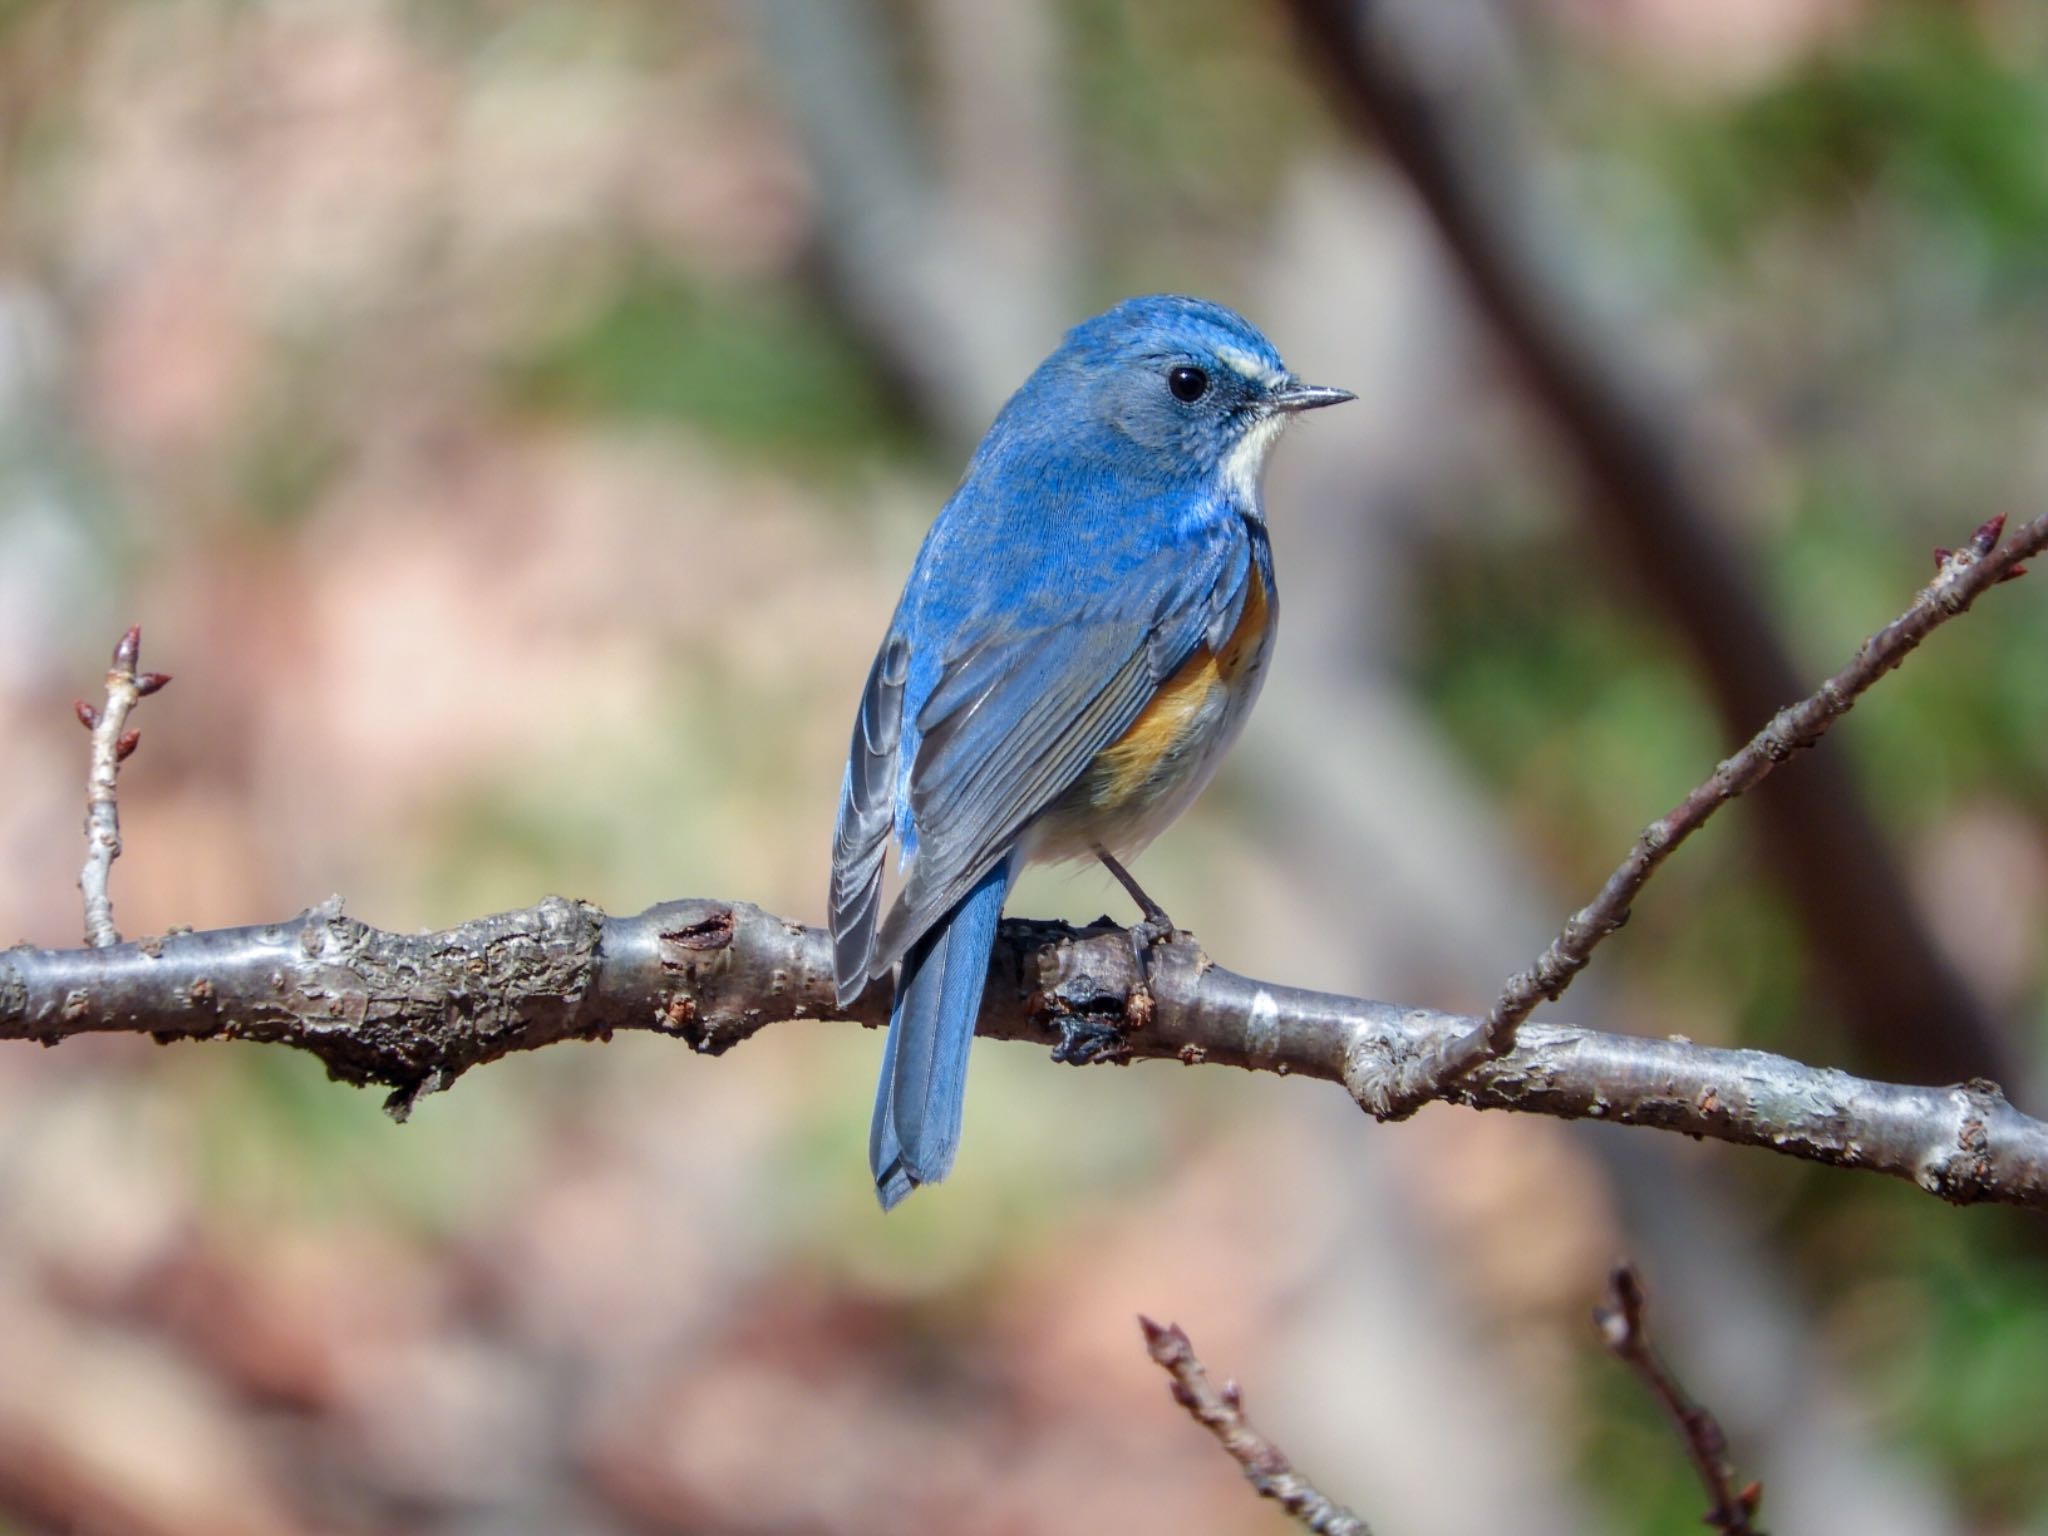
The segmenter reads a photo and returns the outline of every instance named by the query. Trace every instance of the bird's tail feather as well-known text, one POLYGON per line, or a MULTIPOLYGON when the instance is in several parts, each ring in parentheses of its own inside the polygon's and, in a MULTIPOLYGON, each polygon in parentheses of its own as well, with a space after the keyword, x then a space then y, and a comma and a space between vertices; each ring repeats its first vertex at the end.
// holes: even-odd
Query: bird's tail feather
POLYGON ((960 1135, 967 1063, 1002 905, 1010 886, 1015 856, 1000 861, 945 918, 908 950, 903 961, 891 1014, 870 1134, 870 1162, 883 1209, 894 1208, 916 1186, 941 1180, 952 1166, 960 1135))

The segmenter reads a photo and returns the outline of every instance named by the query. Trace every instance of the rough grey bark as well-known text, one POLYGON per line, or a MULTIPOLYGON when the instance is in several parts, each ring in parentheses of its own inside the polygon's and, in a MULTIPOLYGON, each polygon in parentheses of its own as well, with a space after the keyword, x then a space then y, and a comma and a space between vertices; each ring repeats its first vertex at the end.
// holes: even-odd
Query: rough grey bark
MULTIPOLYGON (((743 903, 685 899, 616 919, 582 903, 554 899, 426 935, 390 934, 344 916, 336 900, 274 925, 168 935, 100 949, 0 951, 0 1038, 56 1042, 95 1031, 283 1043, 316 1054, 341 1081, 392 1088, 389 1106, 402 1117, 418 1097, 505 1053, 627 1029, 657 1030, 716 1056, 780 1019, 845 1018, 876 1026, 888 1017, 887 987, 875 987, 847 1011, 835 1007, 829 935, 743 903)), ((1870 1081, 1766 1053, 1530 1023, 1513 1051, 1441 1089, 1442 1100, 1488 1108, 1643 1125, 1901 1177, 1954 1204, 1990 1201, 2048 1210, 2048 1125, 2014 1109, 1991 1082, 1923 1088, 1870 1081)), ((1412 1069, 1479 1025, 1468 1017, 1266 983, 1223 969, 1186 941, 1153 950, 1144 986, 1125 929, 1010 920, 1001 928, 978 1032, 988 1037, 1039 1042, 1067 1062, 1167 1059, 1308 1076, 1340 1083, 1368 1111, 1383 1111, 1412 1069)))

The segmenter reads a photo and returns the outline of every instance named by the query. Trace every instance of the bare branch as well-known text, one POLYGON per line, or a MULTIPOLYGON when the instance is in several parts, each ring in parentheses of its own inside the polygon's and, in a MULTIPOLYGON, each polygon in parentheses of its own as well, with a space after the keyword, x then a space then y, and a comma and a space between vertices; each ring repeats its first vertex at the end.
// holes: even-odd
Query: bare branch
POLYGON ((1939 625, 1964 612, 1990 587, 2026 573, 2023 562, 2048 549, 2048 513, 2022 526, 2001 550, 2003 515, 1985 522, 1961 549, 1936 551, 1936 575, 1901 616, 1863 642, 1850 662, 1804 699, 1779 711, 1742 749, 1724 761, 1671 811, 1650 824, 1593 900, 1573 914, 1532 967, 1511 977, 1484 1023, 1453 1043, 1439 1060, 1415 1063, 1411 1078, 1396 1085, 1384 1112, 1394 1119, 1439 1096, 1441 1084, 1514 1049, 1519 1028, 1540 1001, 1558 999, 1603 940, 1624 925, 1636 897, 1665 860, 1725 804, 1749 790, 1795 752, 1815 745, 1870 687, 1898 665, 1939 625))
MULTIPOLYGON (((628 1029, 658 1030, 715 1056, 779 1019, 848 1017, 876 1026, 888 1018, 888 988, 877 984, 847 1011, 835 1006, 829 935, 742 903, 689 899, 618 919, 576 902, 555 898, 432 934, 390 934, 344 916, 336 900, 277 925, 177 934, 95 950, 0 950, 0 1038, 57 1041, 90 1031, 279 1042, 316 1054, 341 1081, 389 1086, 395 1114, 474 1067, 511 1052, 628 1029)), ((2048 1125, 2016 1111, 1990 1082, 1935 1089, 1878 1083, 1769 1054, 1529 1023, 1514 1050, 1441 1090, 1448 1103, 1642 1125, 1900 1177, 1952 1203, 1995 1202, 2048 1210, 2048 1125)), ((1125 929, 1007 920, 999 933, 978 1032, 1053 1047, 1069 1062, 1178 1059, 1340 1082, 1365 1109, 1380 1113, 1393 1087, 1482 1023, 1475 1018, 1264 983, 1217 966, 1190 940, 1152 949, 1143 978, 1125 929)))
POLYGON ((1658 1357, 1649 1341, 1645 1314, 1646 1302, 1639 1277, 1632 1265, 1622 1264, 1611 1272, 1607 1304, 1595 1310, 1594 1319, 1609 1350, 1642 1378, 1671 1420, 1712 1504, 1703 1523, 1730 1536, 1765 1536, 1753 1523, 1761 1497, 1761 1484, 1753 1482, 1738 1491, 1725 1433, 1711 1413, 1687 1394, 1658 1357))
MULTIPOLYGON (((1585 231, 1543 204, 1541 178, 1525 164, 1526 125, 1514 121, 1514 89, 1491 6, 1435 0, 1283 0, 1340 123, 1379 150, 1408 184, 1439 236, 1451 269, 1588 494, 1578 498, 1600 548, 1613 555, 1686 645, 1725 732, 1734 740, 1803 690, 1802 677, 1729 532, 1744 521, 1691 421, 1682 394, 1644 365, 1639 329, 1614 325, 1572 275, 1589 267, 1585 258, 1557 259, 1585 231)), ((1825 755, 1756 798, 1761 851, 1803 925, 1816 958, 1814 971, 1881 1069, 1928 1081, 1972 1073, 2007 1076, 2017 1070, 2010 1042, 1941 953, 1845 764, 1825 755)))
POLYGON ((1234 1381, 1215 1388, 1185 1333, 1178 1325, 1162 1325, 1140 1315, 1148 1355, 1171 1376, 1173 1399, 1217 1439, 1224 1449, 1241 1467, 1258 1496, 1275 1501, 1293 1520, 1315 1536, 1372 1536, 1363 1518, 1325 1496, 1295 1469, 1282 1450, 1250 1424, 1243 1413, 1241 1394, 1234 1381))
MULTIPOLYGON (((1000 931, 978 1029, 983 1035, 1056 1042, 1055 1059, 1072 1062, 1168 1057, 1329 1078, 1380 1119, 1404 1116, 1428 1100, 1642 1124, 1900 1176, 1952 1202, 1994 1201, 2048 1209, 2048 1126, 2012 1109, 1996 1085, 1979 1080, 1949 1090, 1886 1085, 1760 1053, 1522 1024, 1535 998, 1559 993, 1672 848, 1785 756, 1812 741, 1931 632, 2048 545, 2047 515, 1998 550, 2002 518, 1985 524, 1962 551, 1939 553, 1936 580, 1813 696, 1786 711, 1645 835, 1604 889, 1484 1021, 1258 982, 1214 966, 1193 942, 1179 937, 1140 958, 1123 929, 1010 921, 1000 931)), ((115 943, 100 865, 92 949, 0 952, 0 1037, 54 1042, 86 1031, 273 1041, 316 1053, 339 1080, 389 1086, 395 1116, 473 1067, 512 1051, 629 1028, 662 1030, 714 1055, 776 1019, 849 1014, 870 1025, 888 1017, 875 988, 848 1010, 836 1008, 827 935, 739 903, 676 901, 624 920, 560 898, 428 935, 392 935, 343 916, 338 898, 282 924, 115 943)), ((105 712, 77 706, 95 736, 95 792, 104 766, 108 850, 117 849, 112 774, 135 740, 120 729, 133 702, 169 680, 135 671, 140 632, 131 629, 116 652, 105 712)))
POLYGON ((118 769, 139 745, 139 731, 127 729, 127 717, 140 699, 160 690, 172 680, 168 674, 138 672, 140 627, 130 627, 115 647, 106 679, 104 704, 96 708, 80 700, 74 701, 75 715, 92 736, 85 825, 86 853, 79 881, 84 903, 86 944, 103 948, 121 942, 113 921, 109 882, 112 861, 121 854, 117 796, 118 769))

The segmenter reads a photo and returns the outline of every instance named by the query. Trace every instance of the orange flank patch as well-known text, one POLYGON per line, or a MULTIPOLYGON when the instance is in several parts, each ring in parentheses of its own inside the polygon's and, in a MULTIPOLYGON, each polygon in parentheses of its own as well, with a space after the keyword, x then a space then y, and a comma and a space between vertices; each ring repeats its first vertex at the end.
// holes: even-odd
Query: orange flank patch
POLYGON ((1254 565, 1239 620, 1220 653, 1201 645, 1163 685, 1122 736, 1099 754, 1090 770, 1097 804, 1118 805, 1140 793, 1173 754, 1187 745, 1189 734, 1197 728, 1214 689, 1230 687, 1259 647, 1269 620, 1269 606, 1264 582, 1254 565))
POLYGON ((1221 681, 1232 685, 1265 636, 1269 619, 1268 593, 1259 568, 1255 564, 1248 569, 1248 588, 1238 623, 1225 644, 1219 666, 1221 681))

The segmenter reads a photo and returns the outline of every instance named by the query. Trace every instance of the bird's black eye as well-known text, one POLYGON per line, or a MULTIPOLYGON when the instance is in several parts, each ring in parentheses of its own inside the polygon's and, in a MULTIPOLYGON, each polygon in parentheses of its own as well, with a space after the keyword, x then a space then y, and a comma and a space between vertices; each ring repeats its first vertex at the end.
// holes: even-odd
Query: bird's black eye
POLYGON ((1208 390, 1210 381, 1206 372, 1200 368, 1189 366, 1180 366, 1171 370, 1168 375, 1168 386, 1175 398, 1185 403, 1192 403, 1200 399, 1208 390))

